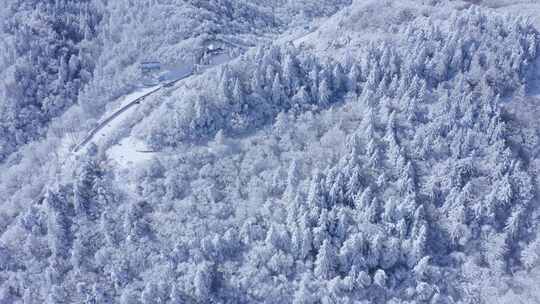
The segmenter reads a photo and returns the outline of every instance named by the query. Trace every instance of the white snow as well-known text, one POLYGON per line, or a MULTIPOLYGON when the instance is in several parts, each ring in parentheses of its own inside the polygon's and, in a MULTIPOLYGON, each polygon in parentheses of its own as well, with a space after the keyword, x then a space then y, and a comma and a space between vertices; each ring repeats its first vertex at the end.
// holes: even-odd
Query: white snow
POLYGON ((124 168, 141 163, 150 160, 156 154, 149 150, 145 143, 139 140, 132 136, 130 136, 123 139, 117 144, 111 147, 107 152, 107 156, 111 159, 115 161, 120 167, 124 168))
POLYGON ((130 121, 130 117, 134 114, 139 104, 132 104, 142 97, 158 91, 161 87, 161 85, 156 86, 140 89, 119 99, 120 101, 117 107, 106 112, 100 121, 97 128, 100 128, 96 131, 91 131, 88 136, 92 136, 88 142, 83 142, 80 151, 91 142, 96 144, 99 147, 106 148, 116 140, 120 138, 122 134, 126 131, 124 126, 130 121), (110 120, 104 125, 102 124, 108 120, 110 120))
POLYGON ((407 0, 389 2, 385 1, 370 0, 368 1, 356 1, 346 9, 342 10, 329 18, 319 21, 317 25, 302 29, 299 32, 288 35, 295 46, 302 46, 322 55, 331 55, 331 57, 338 58, 351 50, 351 47, 357 47, 368 44, 370 42, 392 37, 395 29, 415 18, 422 17, 422 12, 426 10, 439 11, 431 6, 419 4, 415 1, 407 0))
MULTIPOLYGON (((124 123, 134 112, 139 104, 132 104, 143 97, 159 91, 165 84, 158 84, 158 85, 147 87, 142 87, 133 92, 118 99, 114 106, 107 110, 98 123, 99 130, 92 135, 92 130, 89 134, 92 138, 86 143, 82 142, 85 147, 88 143, 92 142, 101 147, 107 147, 109 142, 110 143, 120 138, 124 123), (110 120, 105 125, 101 126, 106 120, 110 120)), ((132 159, 135 161, 141 159, 146 159, 146 157, 133 157, 138 154, 137 149, 142 143, 137 143, 130 149, 130 145, 136 141, 126 142, 126 146, 112 154, 112 155, 118 163, 124 163, 132 159)), ((175 68, 173 68, 162 75, 162 82, 171 83, 187 77, 192 74, 193 65, 185 65, 175 68)))
POLYGON ((162 85, 154 85, 156 86, 144 87, 139 88, 131 93, 124 96, 118 99, 118 101, 113 103, 114 106, 105 113, 100 120, 100 122, 104 120, 117 111, 128 104, 141 97, 149 93, 158 89, 162 85))
MULTIPOLYGON (((150 159, 152 154, 141 152, 147 150, 147 146, 142 142, 129 134, 119 142, 108 149, 105 153, 114 161, 124 167, 131 164, 135 164, 150 159)), ((120 138, 124 133, 128 123, 132 120, 131 117, 138 110, 138 105, 134 105, 122 113, 117 117, 108 123, 94 135, 92 142, 96 143, 99 147, 107 147, 109 143, 113 142, 120 138)), ((131 94, 126 97, 121 104, 123 107, 148 93, 159 90, 160 86, 156 86, 139 91, 131 94)), ((116 112, 108 113, 107 117, 108 117, 116 112)))
POLYGON ((108 123, 94 135, 92 142, 96 143, 98 146, 102 146, 108 140, 115 130, 119 129, 123 122, 127 120, 132 113, 136 110, 137 106, 133 106, 114 119, 108 123))
POLYGON ((184 78, 192 74, 193 70, 193 64, 182 64, 175 67, 170 68, 159 76, 159 80, 167 82, 174 81, 184 78))
POLYGON ((483 0, 482 5, 493 8, 500 12, 521 15, 530 17, 532 22, 534 23, 536 27, 540 27, 540 1, 536 0, 483 0))
POLYGON ((223 53, 217 54, 213 56, 209 59, 209 64, 212 65, 219 65, 227 62, 231 60, 233 58, 229 55, 230 54, 225 52, 223 53))

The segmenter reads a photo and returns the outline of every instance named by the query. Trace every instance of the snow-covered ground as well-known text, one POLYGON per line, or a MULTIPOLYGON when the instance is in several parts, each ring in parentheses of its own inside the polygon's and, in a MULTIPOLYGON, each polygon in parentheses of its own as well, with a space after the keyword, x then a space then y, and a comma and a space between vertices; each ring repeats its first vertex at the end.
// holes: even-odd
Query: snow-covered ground
POLYGON ((159 80, 162 82, 167 82, 174 81, 185 78, 191 74, 192 74, 193 70, 193 64, 189 64, 185 63, 186 64, 180 64, 174 67, 170 68, 159 76, 159 80))
POLYGON ((122 167, 125 167, 140 163, 152 159, 153 155, 154 155, 153 151, 149 151, 149 150, 145 143, 132 136, 123 138, 118 144, 111 147, 107 152, 107 156, 111 159, 113 159, 116 163, 122 167))
POLYGON ((161 89, 163 85, 159 85, 138 90, 124 97, 117 108, 113 111, 108 111, 101 121, 107 120, 126 107, 128 108, 112 119, 96 132, 88 143, 93 142, 98 146, 106 149, 106 153, 110 158, 114 162, 121 166, 125 166, 139 163, 151 159, 151 155, 147 153, 142 153, 146 148, 142 142, 129 135, 131 131, 124 128, 132 119, 133 114, 137 111, 139 104, 132 104, 144 96, 150 96, 161 89), (118 142, 109 148, 110 143, 118 142), (122 139, 120 138, 127 133, 128 136, 122 139))

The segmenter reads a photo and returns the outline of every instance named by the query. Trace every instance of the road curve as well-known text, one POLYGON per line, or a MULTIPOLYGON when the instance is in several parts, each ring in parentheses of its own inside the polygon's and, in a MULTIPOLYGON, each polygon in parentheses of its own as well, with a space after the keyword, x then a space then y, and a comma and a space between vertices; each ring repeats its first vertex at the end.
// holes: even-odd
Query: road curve
POLYGON ((93 139, 95 135, 109 123, 115 119, 123 113, 132 107, 138 104, 142 101, 147 97, 157 92, 166 87, 169 87, 173 85, 177 82, 192 75, 188 74, 178 79, 165 83, 161 85, 155 89, 141 96, 120 108, 100 123, 87 134, 83 140, 72 149, 72 153, 76 153, 93 139))

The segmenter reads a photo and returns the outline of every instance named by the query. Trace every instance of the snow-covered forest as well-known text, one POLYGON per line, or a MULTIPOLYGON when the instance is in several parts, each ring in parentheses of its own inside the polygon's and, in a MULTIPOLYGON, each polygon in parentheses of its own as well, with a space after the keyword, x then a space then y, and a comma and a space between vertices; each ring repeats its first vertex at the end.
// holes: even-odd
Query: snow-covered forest
POLYGON ((0 11, 0 304, 9 303, 322 303, 540 303, 540 153, 540 2, 523 0, 446 1, 442 0, 139 0, 58 0, 54 1, 6 0, 0 11), (139 64, 158 59, 166 69, 190 71, 168 83, 144 84, 139 64))

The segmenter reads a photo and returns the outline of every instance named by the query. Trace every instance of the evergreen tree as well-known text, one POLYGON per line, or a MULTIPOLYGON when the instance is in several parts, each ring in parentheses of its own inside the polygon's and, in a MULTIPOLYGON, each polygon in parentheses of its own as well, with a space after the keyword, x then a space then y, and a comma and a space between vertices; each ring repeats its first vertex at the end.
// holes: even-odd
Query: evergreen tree
POLYGON ((276 74, 276 75, 273 81, 272 88, 272 101, 275 106, 279 108, 281 108, 283 103, 285 99, 285 94, 281 83, 279 77, 280 76, 276 74))
POLYGON ((296 192, 299 185, 301 176, 299 175, 301 174, 298 161, 297 160, 293 160, 290 165, 289 168, 287 176, 287 183, 285 193, 285 198, 287 202, 292 203, 296 195, 296 192))
POLYGON ((98 213, 99 207, 97 203, 97 198, 98 194, 95 192, 96 188, 97 179, 100 178, 101 173, 96 161, 92 159, 90 159, 84 163, 82 169, 78 175, 77 180, 74 186, 74 198, 75 212, 80 216, 84 216, 89 218, 96 219, 99 215, 98 213))
POLYGON ((158 303, 164 303, 164 299, 161 299, 159 295, 157 286, 154 282, 149 282, 145 287, 141 294, 141 303, 143 304, 158 303))
POLYGON ((298 87, 299 83, 298 79, 299 77, 298 73, 299 73, 297 65, 298 65, 296 58, 289 54, 285 58, 282 62, 282 67, 284 83, 285 91, 289 97, 291 96, 294 89, 298 87))
POLYGON ((311 99, 309 94, 305 86, 302 86, 292 98, 291 100, 292 104, 291 106, 293 107, 297 107, 304 108, 309 104, 311 103, 311 99))
POLYGON ((358 93, 359 91, 359 83, 361 75, 360 67, 356 64, 354 64, 351 68, 350 72, 347 76, 347 90, 350 92, 358 93))
POLYGON ((336 63, 332 72, 332 87, 335 92, 341 92, 346 89, 347 80, 345 74, 345 73, 340 63, 336 63))
POLYGON ((194 279, 194 294, 196 298, 200 301, 207 301, 211 296, 214 277, 214 273, 213 266, 207 262, 198 265, 196 271, 194 279))
POLYGON ((313 250, 313 236, 312 232, 311 227, 309 224, 309 220, 306 214, 305 214, 301 217, 300 222, 301 241, 300 250, 300 257, 304 259, 308 258, 311 254, 313 250))
POLYGON ((309 287, 310 282, 314 279, 309 275, 311 274, 304 274, 294 295, 293 303, 296 304, 312 304, 316 302, 316 298, 315 300, 313 294, 309 287))
POLYGON ((381 269, 378 269, 375 273, 373 280, 373 282, 377 285, 382 288, 386 288, 386 286, 388 278, 385 271, 381 269))
MULTIPOLYGON (((323 175, 319 172, 315 172, 312 178, 309 190, 308 196, 307 203, 311 208, 326 208, 326 203, 322 187, 323 175)), ((315 213, 315 209, 311 210, 315 213)))
POLYGON ((320 248, 316 258, 314 274, 319 277, 323 279, 328 280, 334 277, 336 269, 336 258, 335 253, 328 240, 324 240, 322 245, 320 248))
POLYGON ((71 228, 71 220, 69 214, 70 211, 65 198, 49 190, 45 198, 45 203, 48 208, 48 218, 47 229, 49 240, 49 246, 51 249, 53 254, 52 258, 65 258, 68 256, 72 241, 71 228))
POLYGON ((332 94, 330 86, 327 80, 323 79, 320 84, 318 88, 318 92, 319 104, 322 107, 327 107, 331 102, 332 94))

